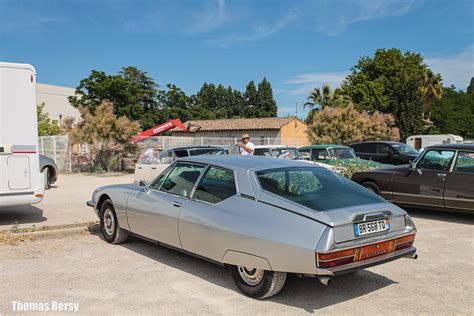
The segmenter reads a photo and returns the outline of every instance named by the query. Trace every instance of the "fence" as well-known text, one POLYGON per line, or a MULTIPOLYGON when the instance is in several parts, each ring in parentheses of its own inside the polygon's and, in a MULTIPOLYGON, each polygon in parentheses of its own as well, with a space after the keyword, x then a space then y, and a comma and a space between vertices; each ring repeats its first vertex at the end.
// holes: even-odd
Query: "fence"
MULTIPOLYGON (((88 152, 86 145, 76 145, 72 146, 67 135, 63 136, 45 136, 39 137, 38 148, 39 146, 39 153, 53 159, 57 165, 60 172, 70 172, 77 169, 77 164, 81 163, 78 157, 87 156, 88 152)), ((170 136, 157 136, 150 137, 138 144, 142 152, 148 148, 155 148, 163 150, 179 147, 190 146, 231 146, 239 143, 240 139, 236 138, 212 137, 192 137, 170 136)), ((251 141, 256 145, 285 145, 299 147, 306 145, 306 139, 290 138, 255 138, 251 141)), ((142 154, 139 152, 136 159, 142 154)))
POLYGON ((71 160, 72 152, 71 147, 68 136, 45 136, 39 137, 38 144, 38 148, 39 154, 49 157, 54 160, 60 171, 72 171, 72 158, 71 160))

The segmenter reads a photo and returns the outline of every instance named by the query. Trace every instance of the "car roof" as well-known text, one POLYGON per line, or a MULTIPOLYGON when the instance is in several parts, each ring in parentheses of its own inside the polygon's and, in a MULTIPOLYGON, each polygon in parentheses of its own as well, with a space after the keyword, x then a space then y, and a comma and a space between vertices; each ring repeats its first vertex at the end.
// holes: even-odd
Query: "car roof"
POLYGON ((257 145, 255 146, 256 150, 258 148, 267 148, 271 149, 280 148, 296 148, 295 146, 281 145, 257 145))
POLYGON ((364 142, 360 142, 351 144, 348 146, 363 144, 405 144, 405 143, 393 141, 366 141, 364 142))
POLYGON ((170 150, 183 150, 200 149, 226 149, 222 146, 185 146, 183 147, 179 147, 167 149, 170 150))
POLYGON ((474 144, 437 144, 439 145, 434 145, 426 147, 425 150, 430 149, 443 149, 462 150, 474 150, 474 144))
POLYGON ((348 148, 348 146, 335 144, 321 144, 319 145, 311 145, 298 148, 301 149, 312 149, 321 148, 325 149, 334 148, 348 148))
POLYGON ((296 167, 300 166, 305 167, 309 167, 324 168, 306 162, 262 156, 255 156, 247 155, 243 156, 237 155, 201 155, 199 156, 185 157, 177 159, 177 161, 183 161, 214 165, 225 168, 235 170, 247 170, 257 168, 268 167, 264 169, 288 167, 296 167))

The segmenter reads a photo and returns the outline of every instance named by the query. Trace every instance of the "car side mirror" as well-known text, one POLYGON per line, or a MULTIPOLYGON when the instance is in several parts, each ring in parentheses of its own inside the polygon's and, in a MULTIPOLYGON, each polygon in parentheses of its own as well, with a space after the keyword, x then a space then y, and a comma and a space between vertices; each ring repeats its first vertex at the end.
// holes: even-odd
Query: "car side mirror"
POLYGON ((140 187, 144 187, 148 186, 148 182, 145 180, 140 180, 138 184, 139 184, 140 187))

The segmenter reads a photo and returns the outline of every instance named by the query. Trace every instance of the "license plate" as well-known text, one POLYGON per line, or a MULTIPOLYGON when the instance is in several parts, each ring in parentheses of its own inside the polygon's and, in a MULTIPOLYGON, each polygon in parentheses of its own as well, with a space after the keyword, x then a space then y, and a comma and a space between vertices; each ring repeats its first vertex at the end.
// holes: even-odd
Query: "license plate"
POLYGON ((375 233, 389 230, 390 227, 388 219, 382 219, 384 220, 379 220, 373 221, 354 224, 354 228, 356 237, 364 235, 371 234, 375 233))

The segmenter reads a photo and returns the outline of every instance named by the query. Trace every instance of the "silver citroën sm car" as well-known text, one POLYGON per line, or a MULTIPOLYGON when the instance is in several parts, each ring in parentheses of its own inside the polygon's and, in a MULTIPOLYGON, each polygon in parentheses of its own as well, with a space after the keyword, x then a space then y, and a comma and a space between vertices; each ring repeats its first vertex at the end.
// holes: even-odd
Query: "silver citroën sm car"
POLYGON ((100 219, 101 230, 106 241, 114 244, 126 241, 128 234, 133 233, 186 252, 195 254, 228 267, 237 286, 244 294, 257 298, 265 298, 277 294, 284 285, 288 273, 318 277, 322 283, 327 285, 332 277, 404 257, 416 258, 414 243, 416 229, 412 220, 406 212, 359 185, 326 169, 302 162, 262 157, 228 156, 197 156, 177 160, 150 184, 145 183, 107 186, 96 189, 91 200, 87 204, 95 209, 100 219))

